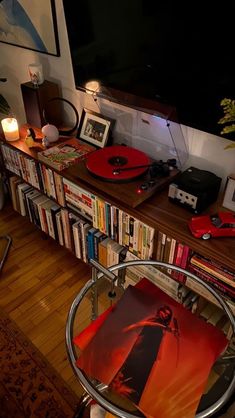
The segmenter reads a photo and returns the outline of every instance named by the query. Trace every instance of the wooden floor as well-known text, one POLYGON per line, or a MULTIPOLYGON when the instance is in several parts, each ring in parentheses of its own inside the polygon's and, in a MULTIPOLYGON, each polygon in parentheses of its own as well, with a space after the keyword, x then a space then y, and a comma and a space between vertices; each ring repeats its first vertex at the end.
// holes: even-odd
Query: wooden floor
MULTIPOLYGON (((13 210, 10 205, 6 205, 0 212, 0 236, 7 234, 12 237, 12 243, 9 254, 0 275, 0 305, 18 325, 23 332, 34 344, 77 394, 81 394, 81 388, 74 375, 67 357, 65 345, 65 325, 68 311, 72 301, 80 289, 90 277, 90 268, 79 260, 67 250, 50 238, 45 239, 40 231, 26 219, 13 210)), ((3 239, 0 244, 3 244, 3 239)))

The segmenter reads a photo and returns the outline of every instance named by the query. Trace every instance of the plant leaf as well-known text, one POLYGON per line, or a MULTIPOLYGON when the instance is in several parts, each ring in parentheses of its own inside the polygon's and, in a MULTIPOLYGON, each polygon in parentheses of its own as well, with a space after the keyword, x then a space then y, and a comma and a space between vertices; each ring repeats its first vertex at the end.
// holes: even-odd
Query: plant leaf
POLYGON ((228 145, 224 148, 225 150, 233 148, 235 148, 235 143, 231 143, 233 144, 228 145))
POLYGON ((0 94, 0 113, 4 114, 5 115, 9 115, 10 111, 10 107, 8 103, 4 97, 0 94))

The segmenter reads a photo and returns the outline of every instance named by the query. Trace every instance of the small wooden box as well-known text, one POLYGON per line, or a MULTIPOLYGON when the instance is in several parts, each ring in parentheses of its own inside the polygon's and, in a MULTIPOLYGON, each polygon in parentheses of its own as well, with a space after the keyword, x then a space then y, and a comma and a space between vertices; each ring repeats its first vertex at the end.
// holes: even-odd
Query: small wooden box
POLYGON ((62 109, 60 101, 54 101, 50 102, 50 99, 60 96, 59 86, 55 83, 50 81, 45 80, 42 84, 35 88, 31 82, 28 82, 21 84, 21 88, 25 111, 27 123, 38 128, 40 128, 46 124, 46 123, 50 123, 58 127, 62 125, 62 109), (43 110, 45 110, 46 120, 43 115, 43 110))

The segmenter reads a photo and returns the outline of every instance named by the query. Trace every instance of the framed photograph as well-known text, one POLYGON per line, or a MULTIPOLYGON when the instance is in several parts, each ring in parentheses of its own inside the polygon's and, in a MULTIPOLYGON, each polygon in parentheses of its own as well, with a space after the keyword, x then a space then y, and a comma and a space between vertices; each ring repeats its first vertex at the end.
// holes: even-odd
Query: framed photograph
POLYGON ((110 137, 114 124, 114 120, 108 117, 104 116, 100 114, 87 109, 83 109, 81 120, 78 131, 78 137, 100 148, 102 148, 106 146, 110 137))
POLYGON ((28 49, 47 54, 56 56, 60 56, 59 46, 57 24, 56 17, 55 0, 2 0, 0 7, 0 42, 1 42, 28 49))
POLYGON ((230 174, 232 175, 228 176, 227 183, 226 182, 224 197, 222 206, 233 211, 235 211, 235 174, 230 174))

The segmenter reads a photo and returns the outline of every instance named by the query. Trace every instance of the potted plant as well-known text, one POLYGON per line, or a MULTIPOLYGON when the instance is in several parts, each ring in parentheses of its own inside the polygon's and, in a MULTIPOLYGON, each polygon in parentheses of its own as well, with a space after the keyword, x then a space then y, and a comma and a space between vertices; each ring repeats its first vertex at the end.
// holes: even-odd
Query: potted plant
MULTIPOLYGON (((220 124, 225 125, 222 130, 220 134, 229 134, 233 132, 235 132, 235 100, 226 98, 224 98, 220 103, 223 109, 224 116, 217 122, 220 124)), ((231 148, 235 148, 235 143, 229 144, 231 145, 226 146, 226 149, 231 148)))

